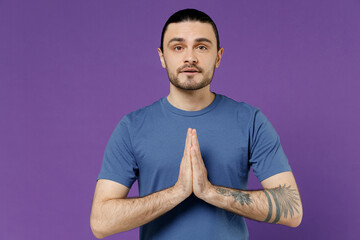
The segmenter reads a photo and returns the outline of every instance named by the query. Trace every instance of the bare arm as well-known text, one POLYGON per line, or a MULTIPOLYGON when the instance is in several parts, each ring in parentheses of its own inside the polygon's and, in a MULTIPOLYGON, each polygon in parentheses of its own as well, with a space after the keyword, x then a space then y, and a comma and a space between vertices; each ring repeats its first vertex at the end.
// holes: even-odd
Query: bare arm
POLYGON ((283 172, 262 181, 262 185, 264 186, 265 190, 247 191, 212 185, 209 189, 208 193, 204 195, 203 200, 211 204, 245 217, 259 221, 282 224, 287 226, 296 227, 301 223, 302 215, 302 206, 299 193, 292 172, 283 172))
POLYGON ((277 174, 262 181, 261 184, 266 189, 255 191, 247 191, 212 185, 208 179, 207 175, 207 171, 202 158, 198 141, 196 131, 193 131, 192 138, 191 157, 193 176, 193 193, 199 198, 213 205, 243 216, 249 218, 260 221, 283 224, 289 226, 295 227, 299 225, 302 219, 303 210, 297 186, 292 172, 284 172, 277 174))
POLYGON ((184 154, 180 167, 178 180, 174 186, 151 194, 143 197, 135 198, 126 198, 130 189, 119 183, 113 181, 102 179, 98 180, 95 191, 90 218, 90 224, 94 235, 98 238, 103 238, 110 235, 135 228, 145 224, 153 220, 167 212, 176 206, 192 194, 192 182, 191 169, 190 150, 191 142, 190 131, 188 131, 186 139, 184 154))
MULTIPOLYGON (((102 238, 117 233, 129 230, 145 224, 151 221, 167 212, 184 200, 184 197, 179 194, 173 187, 170 187, 161 191, 153 193, 144 197, 136 198, 121 198, 103 199, 99 195, 105 192, 101 191, 95 191, 90 222, 94 235, 98 238, 102 238)), ((99 179, 96 189, 109 188, 115 188, 114 184, 122 186, 115 186, 120 189, 122 188, 126 188, 128 193, 128 188, 118 183, 109 180, 99 179)))

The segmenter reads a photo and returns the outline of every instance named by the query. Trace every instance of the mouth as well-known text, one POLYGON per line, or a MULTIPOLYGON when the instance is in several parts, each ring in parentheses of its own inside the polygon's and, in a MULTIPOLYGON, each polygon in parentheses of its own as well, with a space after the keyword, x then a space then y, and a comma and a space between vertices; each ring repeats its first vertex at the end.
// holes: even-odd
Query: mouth
POLYGON ((194 75, 200 72, 195 68, 187 68, 181 71, 181 73, 188 75, 194 75))

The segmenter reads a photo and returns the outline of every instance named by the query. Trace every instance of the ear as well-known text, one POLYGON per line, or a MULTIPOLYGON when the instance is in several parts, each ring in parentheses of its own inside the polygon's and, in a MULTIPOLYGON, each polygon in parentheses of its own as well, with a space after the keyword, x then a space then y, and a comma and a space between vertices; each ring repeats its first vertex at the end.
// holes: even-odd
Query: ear
POLYGON ((222 55, 223 55, 223 50, 225 49, 221 48, 220 48, 217 54, 216 65, 215 65, 217 69, 219 67, 222 55))
POLYGON ((165 59, 164 61, 164 56, 160 48, 156 49, 158 50, 158 52, 163 69, 164 68, 166 68, 165 59))

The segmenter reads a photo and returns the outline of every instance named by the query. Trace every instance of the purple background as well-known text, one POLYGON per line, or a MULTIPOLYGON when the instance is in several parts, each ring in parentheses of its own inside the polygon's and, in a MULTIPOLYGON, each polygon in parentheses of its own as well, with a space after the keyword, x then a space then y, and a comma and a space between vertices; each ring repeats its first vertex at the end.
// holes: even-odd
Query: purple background
MULTIPOLYGON (((360 2, 355 0, 337 1, 304 0, 260 1, 152 1, 96 1, 0 0, 0 229, 0 239, 12 240, 23 239, 94 239, 89 224, 91 203, 106 144, 113 130, 123 115, 153 102, 169 94, 169 81, 165 70, 161 66, 157 52, 162 28, 169 16, 176 11, 187 7, 196 8, 209 14, 217 24, 224 53, 220 67, 216 71, 210 90, 260 108, 267 116, 279 134, 283 148, 288 157, 299 187, 304 207, 303 223, 297 229, 247 220, 251 239, 357 239, 360 233, 359 208, 359 153, 360 25, 360 2)), ((138 239, 138 228, 112 236, 106 239, 138 239)), ((249 189, 256 189, 260 186, 252 173, 249 189)), ((137 181, 130 192, 130 196, 137 196, 137 181)))

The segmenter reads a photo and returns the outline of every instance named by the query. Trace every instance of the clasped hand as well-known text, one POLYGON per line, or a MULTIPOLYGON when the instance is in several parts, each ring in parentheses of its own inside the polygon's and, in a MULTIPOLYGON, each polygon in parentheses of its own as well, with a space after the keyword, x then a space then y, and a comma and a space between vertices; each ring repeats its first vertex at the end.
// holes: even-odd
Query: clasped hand
POLYGON ((202 199, 206 196, 212 185, 208 179, 207 175, 207 171, 201 155, 199 144, 196 131, 197 130, 189 128, 186 137, 185 147, 183 157, 180 166, 178 182, 174 185, 183 192, 187 198, 193 192, 198 198, 202 199))

